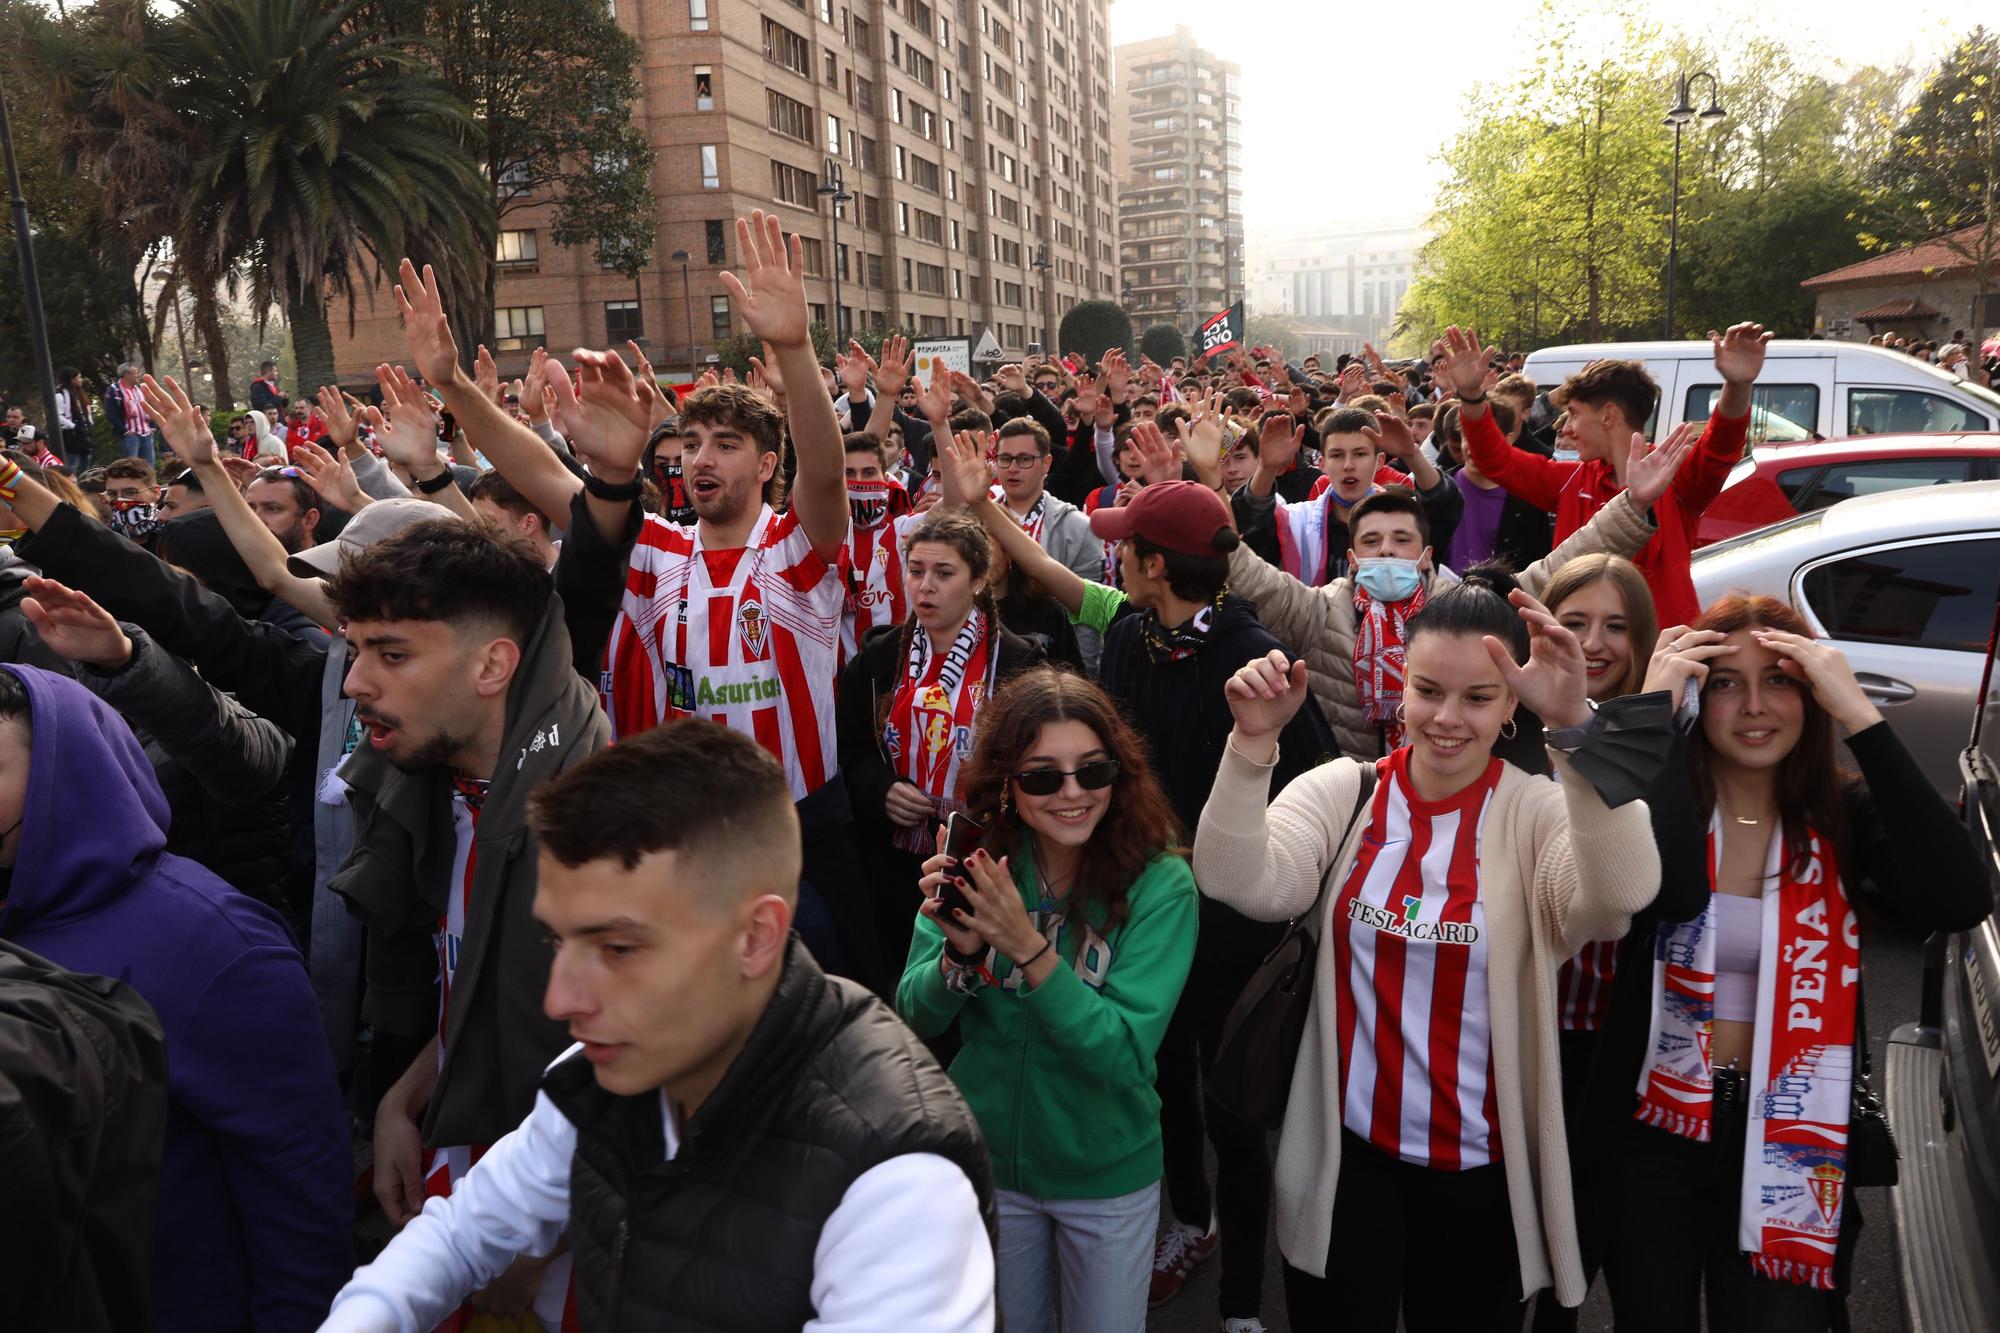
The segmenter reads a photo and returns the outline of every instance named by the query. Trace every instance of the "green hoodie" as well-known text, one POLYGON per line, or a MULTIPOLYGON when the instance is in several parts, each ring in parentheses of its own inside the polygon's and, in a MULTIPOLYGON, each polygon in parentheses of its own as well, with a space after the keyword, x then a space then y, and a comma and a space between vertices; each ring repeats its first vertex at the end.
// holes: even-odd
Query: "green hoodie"
POLYGON ((1158 1180, 1162 1173, 1159 1100, 1154 1090, 1155 1056, 1190 970, 1197 932, 1197 892, 1187 859, 1164 853, 1154 859, 1128 891, 1131 914, 1107 941, 1086 930, 1082 945, 1057 904, 1040 900, 1031 850, 1024 844, 1011 869, 1033 922, 1072 966, 1059 966, 1039 988, 1028 989, 1013 962, 995 954, 994 981, 968 998, 946 988, 941 972, 942 932, 930 918, 919 914, 909 959, 897 993, 897 1012, 925 1039, 941 1034, 956 1016, 965 1045, 949 1070, 987 1139, 999 1187, 1043 1199, 1104 1199, 1132 1193, 1158 1180))

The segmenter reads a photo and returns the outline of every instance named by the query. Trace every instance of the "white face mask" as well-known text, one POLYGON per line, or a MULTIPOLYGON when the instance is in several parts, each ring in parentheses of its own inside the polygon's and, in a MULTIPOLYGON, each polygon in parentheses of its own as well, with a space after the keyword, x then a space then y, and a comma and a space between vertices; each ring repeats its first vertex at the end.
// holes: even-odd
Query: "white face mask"
POLYGON ((1580 454, 1578 450, 1558 445, 1554 450, 1553 455, 1554 461, 1566 463, 1580 462, 1580 454))

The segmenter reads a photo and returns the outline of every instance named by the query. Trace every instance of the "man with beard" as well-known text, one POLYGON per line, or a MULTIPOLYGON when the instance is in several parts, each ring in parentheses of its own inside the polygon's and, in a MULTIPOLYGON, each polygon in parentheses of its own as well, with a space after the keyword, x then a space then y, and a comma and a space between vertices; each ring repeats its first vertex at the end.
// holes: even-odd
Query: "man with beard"
POLYGON ((398 296, 417 369, 440 393, 476 447, 543 513, 570 515, 556 578, 579 644, 607 642, 592 626, 610 627, 600 686, 616 734, 629 736, 674 718, 699 715, 750 735, 783 763, 803 829, 804 856, 796 926, 826 970, 888 989, 893 961, 876 958, 867 892, 847 829, 851 811, 838 768, 833 709, 823 702, 836 676, 844 590, 838 566, 849 520, 841 430, 811 345, 799 238, 784 238, 777 217, 759 211, 736 225, 748 279, 724 274, 737 315, 771 350, 767 372, 791 387, 788 417, 743 385, 712 386, 689 395, 679 418, 684 477, 697 522, 677 525, 641 511, 639 469, 649 434, 667 410, 643 358, 638 378, 617 354, 578 351, 581 393, 553 361, 548 369, 558 427, 590 471, 580 480, 534 435, 481 393, 461 367, 433 274, 404 262, 398 296), (788 427, 798 467, 787 510, 777 513, 781 451, 788 427))
POLYGON ((252 510, 277 539, 288 556, 297 554, 314 544, 314 533, 321 519, 314 492, 301 475, 291 468, 266 468, 252 481, 244 494, 252 510))
MULTIPOLYGON (((528 1115, 543 1071, 568 1044, 562 1027, 541 1012, 550 958, 530 913, 536 890, 537 844, 526 818, 532 789, 607 745, 610 733, 589 685, 571 670, 569 643, 550 576, 532 548, 518 538, 451 519, 421 522, 361 550, 316 549, 297 559, 330 577, 326 589, 353 650, 344 685, 366 739, 337 769, 354 819, 354 854, 330 884, 369 929, 364 1015, 399 1032, 434 1026, 436 1036, 382 1099, 374 1122, 375 1192, 391 1222, 405 1224, 430 1196, 446 1196, 485 1150, 528 1115)), ((508 1316, 534 1311, 552 1329, 561 1321, 568 1265, 524 1257, 474 1301, 475 1308, 508 1316)))

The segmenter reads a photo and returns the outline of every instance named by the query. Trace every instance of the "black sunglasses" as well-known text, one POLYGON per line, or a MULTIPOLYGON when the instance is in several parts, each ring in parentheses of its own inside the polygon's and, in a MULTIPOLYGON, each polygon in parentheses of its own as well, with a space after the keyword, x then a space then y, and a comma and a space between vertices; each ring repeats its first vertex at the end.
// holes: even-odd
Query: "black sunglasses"
POLYGON ((1119 776, 1120 766, 1117 760, 1107 759, 1088 763, 1071 772, 1049 768, 1021 772, 1010 775, 1022 793, 1039 797, 1055 795, 1063 788, 1065 778, 1075 777, 1080 788, 1087 790, 1099 790, 1111 786, 1119 776))

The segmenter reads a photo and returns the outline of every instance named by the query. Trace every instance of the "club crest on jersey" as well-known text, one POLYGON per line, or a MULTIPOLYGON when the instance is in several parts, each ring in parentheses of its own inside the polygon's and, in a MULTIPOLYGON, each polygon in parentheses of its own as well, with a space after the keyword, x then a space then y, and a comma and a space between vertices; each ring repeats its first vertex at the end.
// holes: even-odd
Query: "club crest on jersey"
POLYGON ((746 600, 740 604, 737 616, 742 641, 749 655, 754 658, 761 658, 764 654, 768 625, 760 603, 754 600, 746 600))

